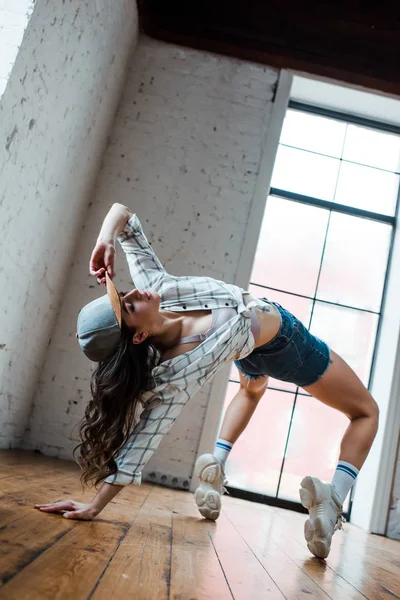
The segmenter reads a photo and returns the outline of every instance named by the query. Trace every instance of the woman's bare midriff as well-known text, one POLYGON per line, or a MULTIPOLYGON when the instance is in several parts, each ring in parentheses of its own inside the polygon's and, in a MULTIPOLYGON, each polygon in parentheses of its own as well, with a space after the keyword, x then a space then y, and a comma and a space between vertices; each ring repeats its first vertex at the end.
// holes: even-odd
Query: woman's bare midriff
MULTIPOLYGON (((266 313, 256 308, 255 310, 259 321, 259 333, 255 341, 255 348, 266 344, 274 338, 278 332, 280 327, 280 314, 272 304, 270 312, 266 313)), ((198 310, 186 313, 181 333, 182 337, 206 332, 211 325, 212 319, 212 310, 198 310)), ((161 362, 175 357, 192 350, 202 342, 192 342, 185 344, 179 344, 165 351, 161 359, 161 362)), ((250 294, 245 294, 243 298, 246 305, 252 300, 256 298, 250 294)))

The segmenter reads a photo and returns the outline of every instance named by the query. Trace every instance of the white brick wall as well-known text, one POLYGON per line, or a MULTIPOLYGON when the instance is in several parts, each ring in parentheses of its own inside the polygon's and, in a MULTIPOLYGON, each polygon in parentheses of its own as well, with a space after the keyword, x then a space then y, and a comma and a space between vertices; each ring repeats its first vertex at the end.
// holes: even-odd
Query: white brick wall
MULTIPOLYGON (((111 4, 106 0, 70 0, 66 3, 49 0, 38 0, 28 26, 7 87, 0 103, 0 173, 0 263, 1 267, 0 328, 0 447, 18 446, 26 426, 38 377, 43 364, 44 352, 49 343, 63 288, 71 278, 71 257, 80 224, 87 209, 90 194, 122 87, 131 46, 137 34, 137 15, 132 0, 116 0, 111 4)), ((49 414, 55 409, 60 422, 64 397, 60 396, 58 407, 56 398, 50 399, 49 414)))
MULTIPOLYGON (((75 338, 76 318, 81 306, 104 292, 88 274, 88 260, 102 221, 113 201, 123 202, 138 213, 146 233, 167 270, 175 274, 206 274, 235 283, 237 270, 258 173, 261 155, 267 137, 269 118, 278 72, 261 66, 170 45, 142 38, 131 63, 127 83, 90 209, 75 256, 75 266, 68 281, 61 313, 53 334, 35 403, 31 429, 30 443, 46 452, 70 458, 73 446, 71 431, 82 415, 89 398, 90 364, 80 352, 75 338)), ((190 478, 209 397, 209 388, 204 388, 190 402, 150 463, 146 473, 164 474, 164 483, 181 484, 190 478)), ((130 285, 129 276, 120 252, 115 283, 122 289, 130 285)))
POLYGON ((4 91, 18 52, 26 28, 34 7, 34 0, 0 0, 0 99, 4 91))

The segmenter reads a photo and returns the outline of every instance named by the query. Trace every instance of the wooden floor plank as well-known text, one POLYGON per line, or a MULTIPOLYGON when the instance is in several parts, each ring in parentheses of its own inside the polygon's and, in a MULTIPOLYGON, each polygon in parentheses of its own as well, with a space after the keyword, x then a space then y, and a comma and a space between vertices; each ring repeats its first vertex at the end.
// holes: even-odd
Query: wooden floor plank
POLYGON ((235 600, 259 600, 261 592, 262 598, 274 600, 284 600, 285 596, 280 589, 278 584, 268 572, 263 564, 224 514, 221 514, 216 523, 211 523, 206 521, 207 529, 212 540, 220 562, 228 581, 235 600))
POLYGON ((43 515, 33 509, 30 514, 26 514, 22 519, 19 519, 0 530, 0 553, 1 575, 0 584, 4 583, 21 571, 24 567, 35 559, 39 555, 61 538, 73 527, 74 522, 54 515, 45 515, 52 519, 45 527, 43 524, 43 515))
MULTIPOLYGON (((110 523, 75 521, 73 528, 60 540, 45 551, 33 562, 7 583, 0 590, 0 600, 75 600, 86 599, 102 574, 108 563, 110 554, 114 551, 125 531, 121 527, 110 523)), ((65 519, 58 518, 59 522, 72 523, 65 519)))
POLYGON ((193 497, 188 503, 188 494, 184 492, 176 492, 176 501, 173 519, 172 550, 171 577, 170 596, 171 600, 232 600, 233 596, 228 583, 225 577, 206 527, 205 521, 199 514, 193 502, 193 497))
POLYGON ((135 598, 135 600, 168 600, 169 594, 171 547, 172 525, 172 511, 174 506, 175 492, 167 488, 153 488, 109 564, 106 571, 90 600, 108 600, 113 595, 118 598, 135 598))

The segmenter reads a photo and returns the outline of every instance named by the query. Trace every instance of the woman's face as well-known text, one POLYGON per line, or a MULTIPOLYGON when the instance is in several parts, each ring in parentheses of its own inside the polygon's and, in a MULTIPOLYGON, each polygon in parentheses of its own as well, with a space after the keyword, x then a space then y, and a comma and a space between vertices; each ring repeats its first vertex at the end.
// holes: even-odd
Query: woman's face
MULTIPOLYGON (((159 312, 160 300, 160 296, 156 292, 140 291, 134 288, 131 292, 120 292, 122 308, 122 318, 125 324, 130 328, 135 330, 137 335, 143 332, 150 333, 157 318, 159 312)), ((138 343, 145 340, 140 337, 135 341, 138 343)))

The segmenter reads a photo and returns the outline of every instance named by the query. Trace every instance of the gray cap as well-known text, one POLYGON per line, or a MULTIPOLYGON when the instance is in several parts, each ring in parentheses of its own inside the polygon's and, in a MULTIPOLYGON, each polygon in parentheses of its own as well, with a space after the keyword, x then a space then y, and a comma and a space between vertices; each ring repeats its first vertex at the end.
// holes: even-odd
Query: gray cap
POLYGON ((98 362, 105 360, 111 356, 117 348, 121 338, 121 305, 119 295, 114 285, 108 275, 106 276, 107 288, 107 294, 87 304, 79 313, 77 323, 77 337, 81 348, 84 353, 90 360, 98 362))

